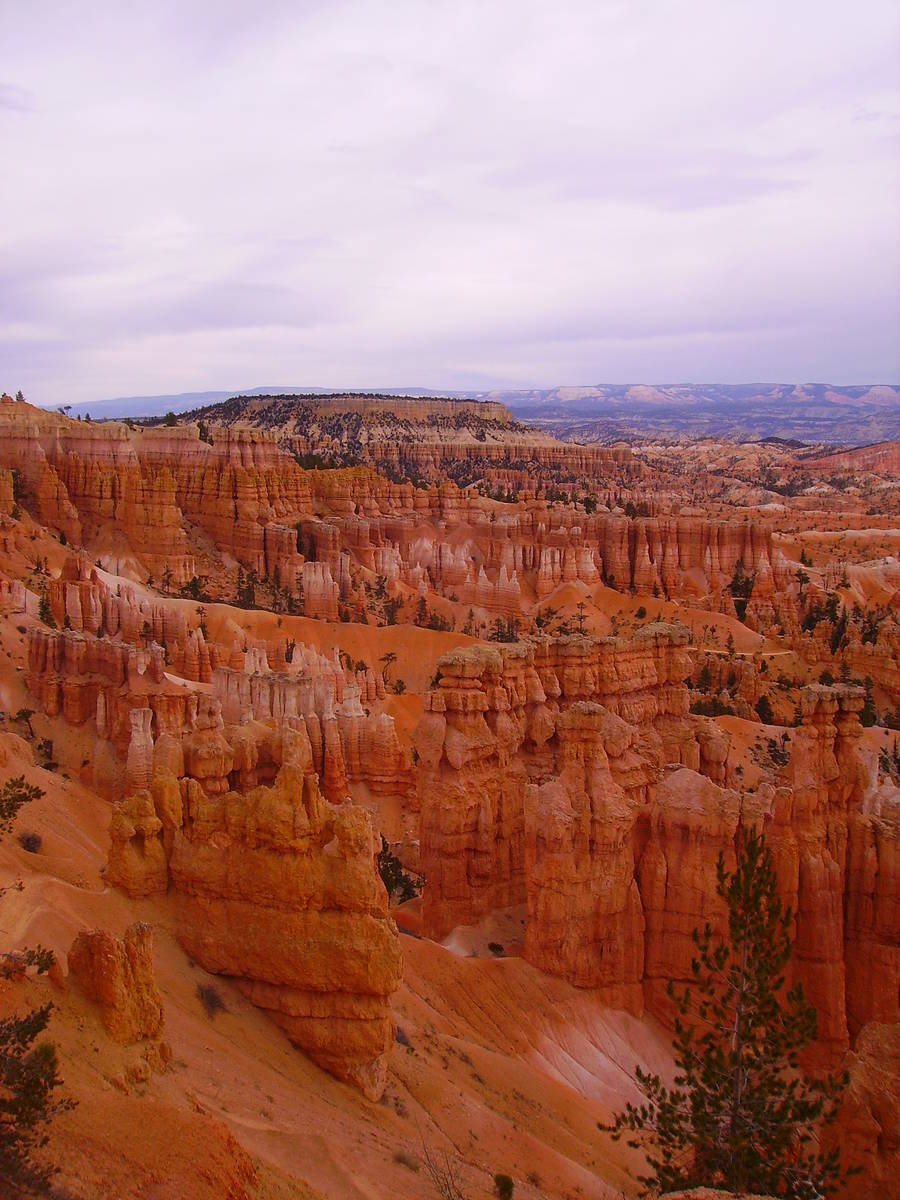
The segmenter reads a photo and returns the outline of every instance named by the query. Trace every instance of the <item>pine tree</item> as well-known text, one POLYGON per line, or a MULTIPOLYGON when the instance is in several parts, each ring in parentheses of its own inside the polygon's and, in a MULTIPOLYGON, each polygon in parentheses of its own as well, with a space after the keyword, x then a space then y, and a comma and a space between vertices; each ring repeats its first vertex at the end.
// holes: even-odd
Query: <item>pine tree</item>
POLYGON ((764 692, 756 702, 755 709, 760 721, 764 724, 769 725, 774 722, 774 716, 770 701, 764 692))
POLYGON ((384 683, 387 684, 387 672, 390 666, 394 664, 397 660, 396 652, 388 651, 379 660, 382 665, 382 678, 384 683))
POLYGON ((874 701, 873 692, 874 682, 868 675, 865 680, 865 699, 863 708, 860 714, 860 723, 866 728, 874 726, 877 722, 878 716, 874 701))
MULTIPOLYGON (((806 1000, 800 983, 786 991, 785 970, 790 959, 792 914, 779 900, 772 858, 761 836, 752 831, 745 835, 734 874, 729 874, 720 854, 717 873, 717 892, 728 908, 728 936, 719 938, 709 925, 693 934, 698 956, 692 963, 695 990, 668 988, 677 1005, 674 1046, 677 1072, 671 1089, 658 1076, 636 1068, 636 1078, 646 1100, 638 1106, 630 1103, 612 1126, 600 1126, 617 1140, 626 1131, 653 1136, 647 1159, 651 1173, 639 1178, 650 1193, 706 1186, 801 1200, 816 1200, 830 1194, 851 1174, 841 1168, 837 1149, 825 1154, 818 1149, 818 1130, 835 1119, 847 1075, 810 1080, 800 1071, 799 1051, 816 1037, 816 1009, 806 1000)), ((647 1145, 639 1136, 628 1141, 634 1149, 647 1145)))
MULTIPOLYGON (((45 1194, 50 1186, 54 1170, 41 1162, 36 1154, 48 1141, 47 1127, 56 1115, 74 1106, 71 1100, 54 1098, 53 1093, 61 1084, 56 1050, 52 1043, 37 1041, 49 1023, 52 1005, 48 1003, 23 1015, 15 1013, 0 1019, 0 1186, 2 1195, 27 1196, 45 1194)), ((28 784, 22 776, 6 781, 0 790, 0 838, 9 832, 20 808, 44 795, 40 788, 28 784)), ((15 979, 29 968, 34 968, 38 974, 46 973, 55 961, 53 953, 39 946, 15 953, 0 956, 0 980, 15 979)))
POLYGON ((46 588, 40 590, 39 601, 39 619, 51 628, 57 628, 53 614, 46 588))
MULTIPOLYGON (((23 775, 6 781, 0 789, 0 839, 11 831, 13 822, 24 805, 41 798, 45 794, 37 786, 26 783, 23 775)), ((23 709, 18 710, 14 719, 27 723, 31 733, 30 717, 34 715, 33 710, 23 709)))

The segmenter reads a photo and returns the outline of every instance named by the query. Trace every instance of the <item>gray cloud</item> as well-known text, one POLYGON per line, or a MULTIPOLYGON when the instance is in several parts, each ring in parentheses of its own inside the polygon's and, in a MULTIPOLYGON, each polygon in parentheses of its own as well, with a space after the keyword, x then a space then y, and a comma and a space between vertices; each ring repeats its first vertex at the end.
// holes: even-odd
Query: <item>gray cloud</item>
POLYGON ((900 13, 891 0, 870 0, 851 22, 839 0, 779 2, 567 0, 553 7, 531 0, 429 6, 416 0, 346 0, 308 4, 201 0, 134 7, 98 0, 13 7, 0 3, 7 80, 0 88, 7 175, 0 199, 0 384, 46 402, 290 380, 338 386, 414 384, 452 387, 638 380, 900 379, 900 246, 897 234, 900 13))

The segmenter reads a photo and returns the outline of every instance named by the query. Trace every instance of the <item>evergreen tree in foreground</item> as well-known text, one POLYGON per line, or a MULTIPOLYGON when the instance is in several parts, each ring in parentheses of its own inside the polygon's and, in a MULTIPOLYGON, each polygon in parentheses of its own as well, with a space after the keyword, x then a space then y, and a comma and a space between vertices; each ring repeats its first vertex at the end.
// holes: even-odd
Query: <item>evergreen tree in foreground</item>
MULTIPOLYGON (((691 963, 695 984, 679 995, 670 983, 669 993, 678 1006, 674 1044, 678 1073, 670 1089, 656 1076, 636 1068, 636 1076, 646 1100, 638 1106, 629 1103, 612 1126, 600 1126, 617 1140, 626 1131, 650 1136, 653 1143, 646 1156, 652 1174, 639 1177, 649 1194, 703 1186, 803 1200, 832 1196, 850 1172, 842 1170, 837 1149, 825 1155, 818 1147, 818 1131, 836 1118, 847 1075, 808 1080, 800 1071, 798 1052, 817 1036, 816 1012, 798 984, 786 992, 784 971, 790 959, 792 914, 778 899, 772 857, 762 837, 752 830, 745 835, 733 876, 719 856, 717 891, 728 907, 728 937, 716 937, 709 925, 693 934, 699 957, 691 963)), ((628 1138, 630 1147, 648 1149, 645 1138, 628 1138)))
MULTIPOLYGON (((53 1007, 48 1003, 23 1015, 15 1013, 0 1019, 0 1195, 14 1197, 46 1195, 51 1185, 54 1170, 40 1161, 39 1152, 48 1142, 47 1128, 55 1116, 72 1107, 72 1100, 55 1098, 54 1092, 61 1085, 56 1050, 52 1043, 38 1040, 47 1027, 53 1007)), ((6 781, 0 788, 0 839, 10 831, 16 816, 23 806, 41 797, 43 792, 20 777, 6 781)), ((54 963, 54 953, 38 946, 13 954, 0 954, 0 980, 17 979, 27 968, 35 968, 38 975, 47 972, 54 963)))

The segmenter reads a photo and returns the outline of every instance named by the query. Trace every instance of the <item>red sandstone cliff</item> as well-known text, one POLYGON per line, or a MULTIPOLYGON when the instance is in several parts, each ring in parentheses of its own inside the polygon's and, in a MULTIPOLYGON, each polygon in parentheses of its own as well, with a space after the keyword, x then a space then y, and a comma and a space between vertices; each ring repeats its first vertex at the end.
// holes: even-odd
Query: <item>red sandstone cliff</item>
MULTIPOLYGON (((335 621, 340 599, 361 601, 361 586, 376 577, 449 596, 489 612, 515 614, 568 581, 594 586, 602 579, 617 588, 689 598, 717 610, 729 604, 728 588, 738 570, 755 581, 747 617, 755 627, 795 621, 795 572, 773 543, 770 523, 706 518, 691 512, 629 519, 619 510, 593 514, 527 497, 511 512, 448 480, 426 489, 393 483, 369 470, 338 472, 303 471, 266 428, 216 426, 211 445, 194 425, 135 430, 119 423, 89 424, 10 402, 0 406, 0 469, 18 471, 23 502, 39 520, 117 572, 179 590, 195 576, 212 576, 231 589, 238 564, 273 586, 307 615, 335 621)), ((590 477, 612 452, 552 444, 534 450, 537 465, 590 477)), ((474 443, 480 455, 503 460, 508 448, 474 443)), ((468 454, 471 448, 449 441, 440 455, 468 454)))
POLYGON ((796 912, 795 971, 819 1011, 819 1056, 834 1062, 848 1046, 849 1035, 871 1020, 897 1021, 900 974, 896 896, 900 795, 889 786, 876 791, 874 762, 860 747, 860 688, 808 688, 787 767, 754 793, 729 790, 696 772, 701 765, 722 779, 723 754, 708 731, 712 723, 686 716, 688 658, 679 631, 650 627, 636 643, 570 638, 445 656, 414 740, 420 761, 421 859, 426 879, 423 912, 426 929, 439 938, 456 925, 475 922, 497 907, 527 904, 526 957, 581 986, 600 987, 612 1002, 669 1016, 666 984, 689 979, 693 928, 723 919, 713 888, 718 854, 732 862, 740 825, 763 823, 775 853, 785 898, 796 912))

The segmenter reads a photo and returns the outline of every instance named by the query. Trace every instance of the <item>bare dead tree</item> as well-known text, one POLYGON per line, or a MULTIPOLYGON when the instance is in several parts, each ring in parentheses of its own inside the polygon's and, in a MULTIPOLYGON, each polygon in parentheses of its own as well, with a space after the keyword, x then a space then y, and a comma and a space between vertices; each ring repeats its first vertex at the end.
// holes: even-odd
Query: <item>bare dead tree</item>
POLYGON ((430 1147, 423 1134, 420 1133, 425 1167, 437 1195, 442 1200, 467 1200, 460 1181, 458 1164, 446 1149, 436 1150, 430 1147))

